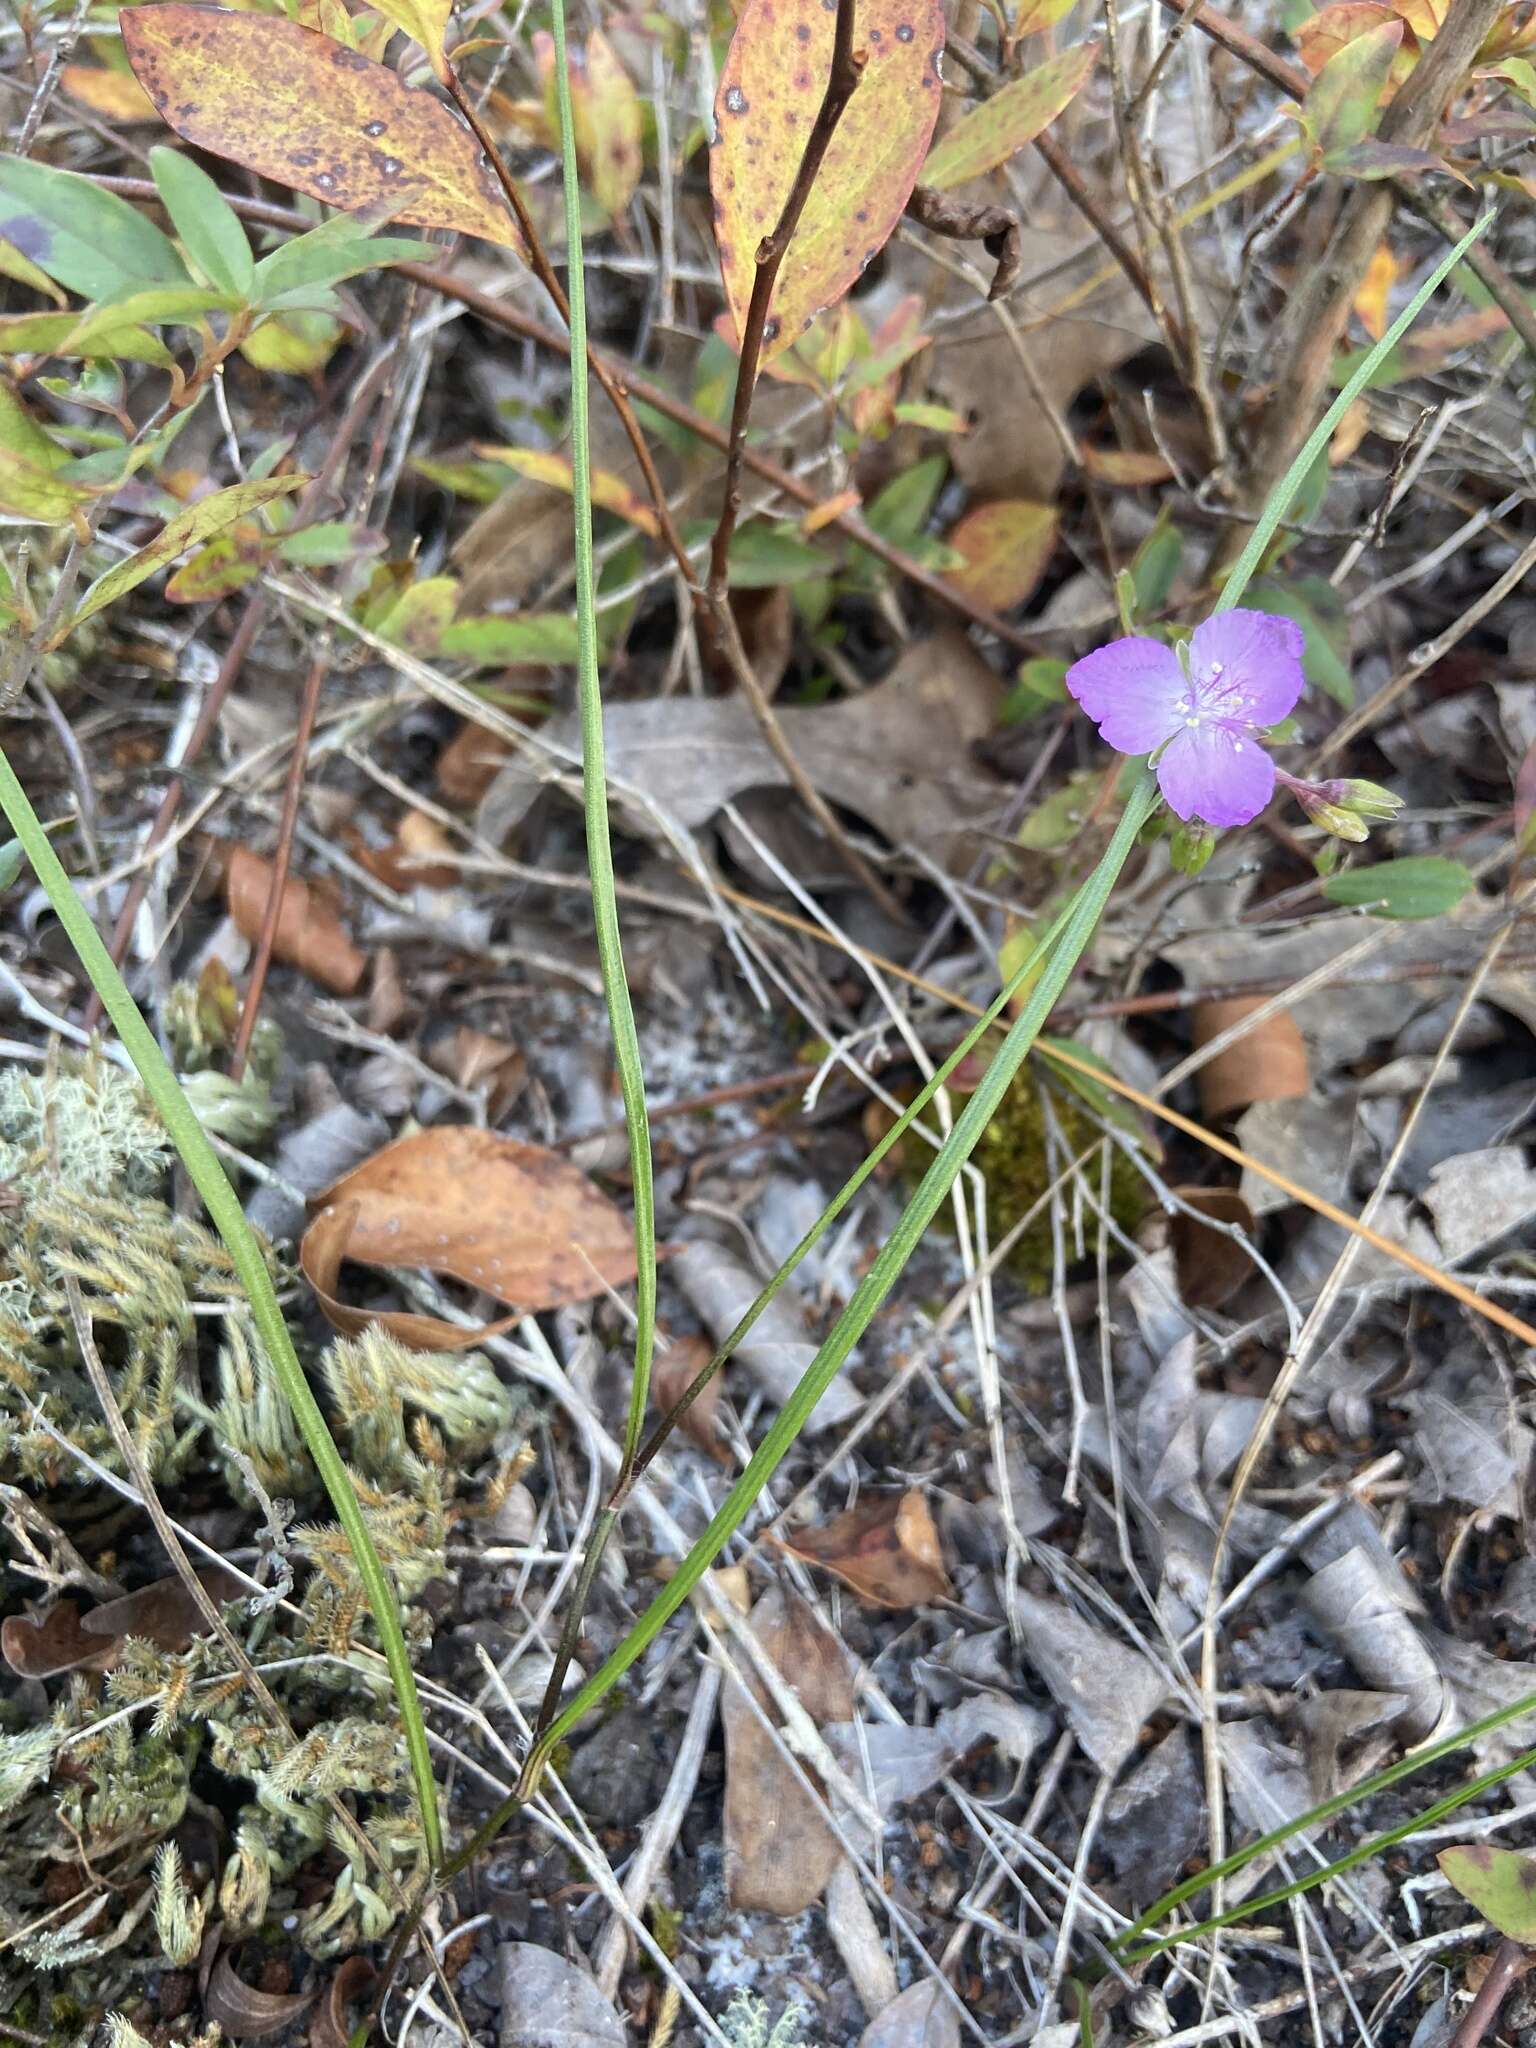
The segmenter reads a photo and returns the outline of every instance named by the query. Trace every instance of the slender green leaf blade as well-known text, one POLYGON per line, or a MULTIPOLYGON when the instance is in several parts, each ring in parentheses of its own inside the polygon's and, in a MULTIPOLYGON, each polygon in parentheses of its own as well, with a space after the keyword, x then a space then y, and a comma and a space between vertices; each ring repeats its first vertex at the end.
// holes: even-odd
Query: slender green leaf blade
POLYGON ((107 571, 87 589, 71 621, 72 627, 91 617, 191 547, 266 504, 301 487, 309 479, 301 474, 234 485, 203 499, 172 518, 156 538, 107 571))
POLYGON ((210 176, 189 157, 164 145, 150 151, 150 166, 155 183, 182 243, 212 284, 246 299, 251 295, 256 265, 244 227, 210 176))
POLYGON ((104 299, 154 285, 190 283, 187 273, 171 239, 126 201, 100 189, 88 177, 11 155, 0 155, 0 235, 61 285, 94 300, 104 299))

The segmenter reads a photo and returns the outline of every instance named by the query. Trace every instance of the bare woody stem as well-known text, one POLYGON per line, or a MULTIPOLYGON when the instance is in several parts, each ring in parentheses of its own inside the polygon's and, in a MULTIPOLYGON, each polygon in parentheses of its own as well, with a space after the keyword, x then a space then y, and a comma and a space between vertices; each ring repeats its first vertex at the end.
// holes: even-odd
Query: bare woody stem
POLYGON ((1508 1937, 1502 1939, 1490 1962, 1483 1980, 1453 2038, 1449 2048, 1480 2048, 1514 1982, 1523 1974, 1530 1961, 1529 1950, 1508 1937))
POLYGON ((741 338, 741 348, 729 431, 724 498, 712 542, 708 589, 714 607, 723 605, 727 588, 729 550, 740 508, 743 453, 772 298, 785 257, 837 127, 861 77, 866 56, 853 48, 853 0, 837 0, 832 61, 821 104, 778 222, 756 251, 754 278, 741 338))

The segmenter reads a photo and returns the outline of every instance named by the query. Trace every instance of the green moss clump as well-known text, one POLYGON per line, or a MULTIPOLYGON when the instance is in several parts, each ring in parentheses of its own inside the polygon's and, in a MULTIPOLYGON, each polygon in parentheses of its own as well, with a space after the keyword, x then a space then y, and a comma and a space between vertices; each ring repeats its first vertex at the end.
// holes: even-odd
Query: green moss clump
MULTIPOLYGON (((986 1180, 989 1239, 995 1246, 1033 1209, 1068 1162, 1103 1141, 1103 1126, 1082 1101, 1043 1077, 1037 1063, 1027 1063, 1016 1076, 974 1150, 971 1162, 986 1180)), ((1034 1294, 1044 1294, 1053 1282, 1054 1256, 1051 1209, 1047 1202, 1024 1230, 1008 1258, 1007 1269, 1034 1294)), ((1133 1233, 1150 1202, 1149 1188, 1126 1151, 1117 1145, 1111 1152, 1108 1213, 1124 1231, 1133 1233)), ((1088 1169, 1092 1189, 1097 1196, 1100 1170, 1096 1159, 1088 1169)), ((1069 1234, 1067 1256, 1074 1259, 1077 1249, 1069 1234)))

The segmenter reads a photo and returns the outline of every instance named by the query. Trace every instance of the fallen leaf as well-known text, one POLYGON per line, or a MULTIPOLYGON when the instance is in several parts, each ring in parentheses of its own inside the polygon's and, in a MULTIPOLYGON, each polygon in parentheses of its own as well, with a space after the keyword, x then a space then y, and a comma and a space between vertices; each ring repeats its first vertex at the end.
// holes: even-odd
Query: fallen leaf
POLYGON ((354 858, 388 888, 403 894, 417 887, 439 889, 453 887, 463 878, 458 860, 444 857, 455 854, 454 842, 444 828, 427 813, 411 810, 402 817, 393 840, 381 848, 359 843, 354 849, 354 858))
POLYGON ((925 1978, 897 1995, 866 2027, 860 2039, 859 2048, 959 2048, 959 2023, 954 2003, 935 1982, 925 1978))
MULTIPOLYGON (((571 493, 574 486, 571 458, 553 451, 518 448, 500 444, 474 444, 474 456, 506 466, 523 477, 571 493)), ((659 534, 659 521, 649 502, 613 472, 595 468, 590 475, 592 501, 595 506, 614 512, 651 537, 659 534)))
POLYGON ((624 2048, 628 2037, 624 2023, 589 1973, 551 1950, 534 1943, 508 1942, 499 1947, 501 2020, 498 2048, 624 2048))
MULTIPOLYGON (((841 297, 887 241, 899 221, 928 147, 940 104, 944 21, 938 0, 859 0, 854 19, 854 46, 866 54, 862 74, 837 126, 781 268, 764 335, 764 363, 796 341, 819 311, 841 297)), ((752 290, 757 249, 779 220, 820 108, 832 59, 835 10, 820 0, 746 0, 737 21, 715 99, 716 142, 711 155, 711 188, 723 282, 739 338, 752 290)))
POLYGON ((60 87, 74 100, 110 120, 129 122, 155 121, 159 118, 158 111, 132 73, 111 70, 102 66, 70 63, 62 67, 59 76, 60 87))
MULTIPOLYGON (((653 1368, 652 1389, 654 1404, 661 1415, 666 1415, 714 1354, 714 1344, 697 1334, 674 1338, 666 1351, 658 1351, 653 1368)), ((718 1413, 726 1368, 722 1365, 679 1420, 678 1426, 698 1447, 723 1464, 732 1462, 718 1413)))
POLYGON ((331 38, 284 18, 168 0, 121 10, 123 40, 135 73, 167 124, 194 145, 347 212, 386 203, 399 224, 450 229, 514 248, 518 240, 498 188, 469 130, 432 93, 409 90, 395 72, 331 38))
POLYGON ((220 1953, 212 1968, 203 2001, 203 2016, 217 2025, 234 2041, 257 2040, 290 2026, 314 2004, 319 1992, 279 1993, 261 1990, 245 1984, 237 1975, 228 1951, 220 1953))
POLYGON ((120 1646, 116 1641, 104 1644, 100 1635, 89 1635, 82 1629, 77 1602, 61 1599, 40 1616, 12 1615, 0 1622, 0 1654, 13 1672, 23 1678, 40 1679, 75 1670, 106 1670, 114 1660, 120 1646))
POLYGON ((947 535, 947 545, 964 558, 961 566, 947 570, 945 579, 967 595, 1001 612, 1027 599, 1040 581, 1055 548, 1059 521, 1052 506, 1027 500, 998 500, 970 509, 947 535))
POLYGON ((906 1608, 954 1598, 933 1518, 920 1489, 912 1488, 902 1495, 868 1497, 823 1526, 798 1529, 780 1538, 786 1550, 835 1574, 862 1599, 883 1607, 906 1608))
POLYGON ((1166 456, 1155 450, 1101 448, 1086 442, 1080 445, 1080 455, 1085 473, 1115 488, 1143 488, 1169 480, 1175 474, 1166 456))
MULTIPOLYGON (((356 947, 337 919, 324 907, 309 884, 290 874, 284 890, 274 942, 274 956, 337 994, 352 994, 360 984, 367 966, 367 956, 356 947)), ((239 932, 250 941, 258 939, 275 870, 273 864, 246 847, 235 847, 229 859, 225 880, 226 907, 239 932)))
POLYGON ((1224 1231, 1214 1230, 1198 1219, 1203 1215, 1218 1223, 1238 1226, 1251 1240, 1256 1227, 1254 1215, 1236 1189, 1196 1186, 1173 1190, 1187 1207, 1178 1209, 1169 1220, 1169 1239, 1174 1253, 1181 1301, 1190 1309, 1218 1309, 1231 1299, 1257 1270, 1244 1248, 1224 1231))
POLYGON ((349 2048, 354 2037, 348 2009, 359 2004, 376 1979, 376 1971, 366 1955, 354 1954, 342 1961, 332 1977, 324 1998, 317 2010, 309 2031, 309 2048, 349 2048))
POLYGON ((498 733, 466 720, 438 757, 435 774, 437 791, 450 803, 467 806, 479 803, 493 783, 512 750, 509 742, 498 733))
MULTIPOLYGON (((870 821, 891 841, 920 849, 946 868, 964 867, 980 842, 973 828, 1001 804, 1000 786, 974 764, 971 747, 993 731, 1003 694, 1001 682, 960 635, 942 632, 911 643, 885 681, 857 696, 822 706, 785 705, 776 712, 786 741, 826 797, 870 821)), ((613 777, 642 790, 685 827, 698 827, 746 789, 784 787, 787 778, 748 705, 737 698, 706 700, 675 697, 614 704, 604 712, 609 771, 613 777)), ((477 821, 481 835, 500 846, 547 785, 534 769, 512 760, 486 794, 477 821)), ((556 746, 579 752, 579 718, 568 712, 543 727, 543 737, 556 746)))
POLYGON ((521 1050, 508 1041, 469 1026, 461 1026, 433 1046, 429 1054, 430 1063, 464 1089, 482 1093, 487 1121, 493 1126, 501 1122, 521 1096, 528 1082, 527 1062, 521 1050))
POLYGON ((633 1279, 636 1269, 632 1230, 617 1208, 576 1168, 555 1153, 469 1126, 436 1126, 389 1144, 312 1199, 315 1213, 300 1246, 300 1264, 334 1326, 353 1332, 376 1320, 419 1348, 462 1348, 480 1337, 432 1317, 392 1315, 383 1318, 336 1302, 334 1286, 343 1259, 381 1269, 406 1268, 448 1276, 508 1304, 516 1313, 493 1327, 501 1329, 517 1316, 580 1301, 633 1279), (436 1333, 427 1344, 404 1330, 427 1326, 454 1332, 451 1347, 436 1333))
POLYGON ((961 118, 929 155, 920 172, 925 186, 942 192, 998 168, 1048 127, 1082 88, 1094 68, 1100 45, 1096 40, 1067 50, 1009 82, 961 118))
MULTIPOLYGON (((573 43, 569 46, 569 70, 574 140, 581 174, 598 204, 610 218, 625 212, 643 172, 643 110, 634 86, 608 39, 597 29, 588 35, 585 50, 573 43)), ((543 122, 557 150, 559 125, 554 74, 555 58, 553 38, 543 30, 534 33, 534 50, 544 90, 543 122)))
MULTIPOLYGON (((183 1652, 197 1636, 209 1633, 207 1620, 180 1576, 172 1574, 91 1610, 82 1618, 81 1627, 89 1636, 121 1639, 129 1636, 148 1641, 167 1653, 183 1652)), ((244 1580, 224 1565, 212 1565, 199 1570, 194 1575, 217 1606, 237 1600, 247 1590, 244 1580)))
MULTIPOLYGON (((723 1343, 761 1290, 756 1272, 732 1253, 712 1241, 700 1240, 684 1245, 671 1263, 671 1274, 718 1343, 723 1343)), ((750 1332, 732 1356, 757 1379, 768 1397, 783 1406, 819 1350, 804 1324, 794 1295, 783 1289, 767 1303, 750 1332)), ((803 1427, 811 1433, 845 1424, 859 1408, 859 1397, 846 1375, 846 1367, 834 1378, 803 1427)))
POLYGON ((1379 340, 1387 327, 1389 294, 1401 271, 1401 267, 1387 242, 1382 241, 1374 251, 1354 298, 1353 307, 1362 324, 1373 340, 1379 340))
POLYGON ((1106 1773, 1117 1772, 1136 1748, 1142 1726, 1167 1696, 1167 1680, 1142 1653, 1084 1620, 1064 1604, 1017 1590, 1012 1598, 1021 1654, 1042 1678, 1068 1718, 1086 1754, 1106 1773))
MULTIPOLYGON (((841 1847, 760 1720, 743 1688, 750 1686, 763 1711, 773 1712, 757 1680, 733 1677, 722 1690, 721 1715, 726 1747, 726 1785, 723 1822, 727 1880, 732 1906, 792 1917, 817 1902, 843 1854, 841 1847)), ((853 1710, 853 1689, 846 1656, 838 1642, 798 1597, 773 1587, 754 1605, 750 1625, 762 1648, 791 1685, 805 1710, 818 1724, 849 1720, 853 1710)))
POLYGON ((450 1352, 472 1348, 490 1336, 502 1334, 520 1319, 515 1312, 480 1325, 466 1326, 422 1312, 359 1309, 341 1301, 336 1291, 360 1205, 353 1201, 324 1208, 305 1228, 300 1244, 299 1264, 329 1324, 344 1335, 357 1336, 377 1327, 411 1350, 450 1352))
MULTIPOLYGON (((1197 1070, 1203 1114, 1212 1121, 1254 1104, 1307 1096, 1311 1086, 1306 1044, 1291 1011, 1283 1008, 1243 1035, 1197 1070)), ((1202 1002, 1193 1010, 1192 1029, 1196 1047, 1203 1046, 1271 1000, 1264 996, 1202 1002)))

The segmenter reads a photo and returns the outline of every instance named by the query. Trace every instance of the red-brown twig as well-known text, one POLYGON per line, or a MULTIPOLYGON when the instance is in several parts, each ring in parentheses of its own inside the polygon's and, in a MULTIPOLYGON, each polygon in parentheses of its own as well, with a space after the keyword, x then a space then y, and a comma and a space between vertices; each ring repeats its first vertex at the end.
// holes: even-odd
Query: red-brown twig
POLYGON ((716 606, 724 603, 728 580, 728 554, 740 507, 742 459, 772 298, 785 257, 837 127, 861 77, 865 57, 853 47, 853 0, 837 0, 832 60, 822 100, 777 224, 757 248, 752 289, 742 329, 739 361, 729 429, 723 502, 711 546, 709 593, 716 606))
POLYGON ((1452 2040, 1449 2048, 1479 2048, 1514 1982, 1522 1975, 1530 1960, 1529 1951, 1519 1943, 1505 1936, 1495 1951, 1482 1982, 1452 2040))
POLYGON ((260 1007, 287 886, 309 744, 314 730, 322 683, 331 658, 328 634, 306 675, 285 787, 269 890, 229 1064, 229 1076, 236 1081, 242 1076, 260 1007))

